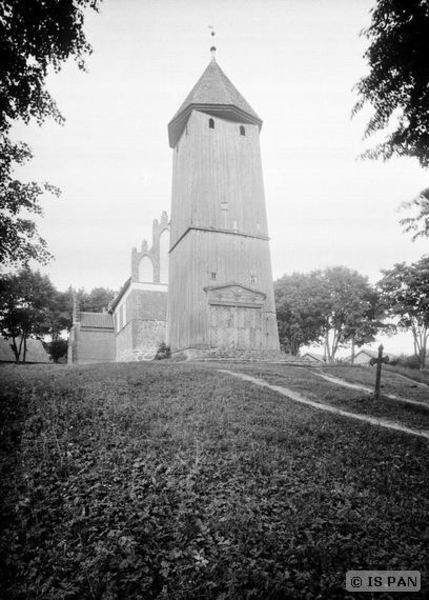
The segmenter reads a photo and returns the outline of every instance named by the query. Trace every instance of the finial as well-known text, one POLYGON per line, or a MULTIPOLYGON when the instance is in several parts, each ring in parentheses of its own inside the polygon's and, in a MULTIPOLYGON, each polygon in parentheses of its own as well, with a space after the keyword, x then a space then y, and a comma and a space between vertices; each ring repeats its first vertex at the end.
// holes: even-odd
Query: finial
MULTIPOLYGON (((214 62, 216 59, 216 48, 215 46, 211 46, 210 50, 212 59, 214 62)), ((211 31, 211 36, 214 37, 215 35, 214 27, 210 25, 208 27, 211 31)))

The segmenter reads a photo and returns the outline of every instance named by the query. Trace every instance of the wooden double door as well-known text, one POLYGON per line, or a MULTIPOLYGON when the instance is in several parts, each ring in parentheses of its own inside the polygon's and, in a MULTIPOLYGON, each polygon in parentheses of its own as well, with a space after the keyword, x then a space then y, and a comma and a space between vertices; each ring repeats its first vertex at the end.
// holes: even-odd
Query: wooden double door
POLYGON ((261 349, 263 346, 263 329, 262 308, 236 305, 221 305, 211 304, 209 310, 209 328, 210 346, 214 347, 234 349, 261 349))

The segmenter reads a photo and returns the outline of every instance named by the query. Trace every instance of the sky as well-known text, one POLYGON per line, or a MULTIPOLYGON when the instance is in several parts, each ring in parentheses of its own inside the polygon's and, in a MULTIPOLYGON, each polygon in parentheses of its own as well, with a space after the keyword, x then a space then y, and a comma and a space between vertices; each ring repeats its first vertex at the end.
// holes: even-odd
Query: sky
MULTIPOLYGON (((274 279, 298 271, 302 272, 342 264, 368 276, 374 284, 380 277, 380 270, 390 268, 397 262, 413 262, 429 251, 428 239, 413 243, 398 222, 407 213, 397 208, 428 185, 428 175, 415 160, 400 158, 388 162, 359 160, 359 155, 378 140, 362 140, 371 111, 366 109, 351 120, 351 112, 358 95, 352 87, 368 72, 364 54, 368 41, 358 33, 370 23, 371 0, 103 0, 99 14, 88 11, 84 30, 95 52, 87 59, 87 73, 80 72, 73 60, 48 77, 48 87, 66 120, 63 126, 50 122, 15 126, 14 136, 32 146, 36 158, 19 172, 22 179, 47 181, 62 189, 61 199, 46 194, 43 199, 44 215, 38 227, 56 259, 44 270, 58 289, 65 290, 70 285, 88 290, 101 286, 118 290, 130 274, 131 250, 147 239, 150 247, 152 223, 165 210, 170 213, 172 152, 168 145, 167 124, 210 61, 210 46, 215 44, 220 67, 263 120, 261 146, 272 263, 274 279)), ((411 339, 403 346, 389 342, 394 351, 411 349, 411 339)))

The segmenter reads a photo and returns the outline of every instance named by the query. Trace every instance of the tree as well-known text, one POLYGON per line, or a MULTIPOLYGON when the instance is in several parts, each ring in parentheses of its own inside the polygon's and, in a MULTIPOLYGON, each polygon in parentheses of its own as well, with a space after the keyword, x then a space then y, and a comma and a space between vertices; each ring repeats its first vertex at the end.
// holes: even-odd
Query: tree
POLYGON ((66 331, 70 331, 72 324, 72 316, 73 302, 72 297, 69 291, 61 292, 55 290, 50 305, 46 320, 47 326, 47 330, 45 333, 50 336, 53 342, 61 341, 62 334, 66 331))
POLYGON ((326 360, 331 363, 334 359, 339 347, 351 343, 353 356, 355 347, 374 341, 376 332, 382 327, 383 310, 380 304, 378 295, 368 282, 368 278, 355 271, 342 266, 326 268, 323 272, 323 277, 325 288, 325 294, 330 298, 324 317, 323 334, 324 332, 326 360))
POLYGON ((53 342, 59 342, 57 347, 61 350, 61 340, 65 332, 69 332, 73 324, 73 311, 74 295, 76 294, 80 310, 90 312, 101 312, 107 309, 108 305, 115 296, 115 292, 107 288, 99 287, 95 288, 89 293, 82 288, 77 291, 70 286, 65 292, 60 292, 55 289, 46 319, 47 330, 44 332, 51 337, 53 342))
POLYGON ((341 266, 314 271, 308 274, 300 274, 286 275, 275 283, 275 293, 280 340, 286 349, 293 354, 297 354, 300 346, 323 341, 325 345, 325 355, 328 362, 333 362, 339 347, 351 343, 353 355, 355 347, 373 341, 376 333, 383 325, 381 320, 384 314, 380 302, 378 293, 370 286, 368 279, 357 272, 341 266))
POLYGON ((57 292, 47 276, 41 275, 39 271, 34 272, 27 268, 23 268, 16 274, 5 274, 0 280, 0 333, 6 339, 11 339, 16 362, 26 362, 27 338, 34 337, 40 339, 44 335, 50 333, 50 321, 49 314, 57 292))
POLYGON ((26 144, 12 142, 9 137, 12 124, 20 119, 27 123, 33 118, 40 124, 47 118, 52 118, 62 124, 64 119, 46 88, 45 81, 50 66, 57 72, 69 57, 74 57, 79 67, 84 70, 84 58, 92 51, 83 33, 84 11, 88 6, 96 10, 100 0, 32 0, 28 3, 14 0, 0 0, 0 51, 1 57, 0 114, 0 260, 3 264, 14 263, 27 264, 31 258, 43 263, 50 259, 45 242, 38 233, 31 216, 35 214, 42 215, 41 196, 46 190, 58 194, 58 190, 49 184, 23 183, 15 179, 13 174, 14 168, 29 160, 32 156, 30 148, 26 144))
POLYGON ((403 227, 406 233, 413 233, 412 240, 414 241, 420 237, 429 237, 429 188, 422 190, 419 195, 410 201, 403 204, 401 208, 414 209, 418 210, 418 214, 412 217, 403 218, 400 222, 403 227))
POLYGON ((405 263, 395 264, 392 269, 382 271, 383 277, 378 284, 386 308, 390 316, 398 319, 398 327, 403 330, 412 332, 414 344, 415 353, 419 360, 421 369, 425 367, 429 334, 429 257, 424 257, 409 266, 405 263))
POLYGON ((107 309, 109 304, 116 295, 114 291, 108 288, 98 287, 93 289, 89 294, 83 290, 78 291, 78 297, 80 305, 80 309, 83 311, 92 312, 101 312, 107 309))
POLYGON ((55 290, 47 317, 47 324, 48 328, 46 334, 50 335, 53 342, 60 340, 66 331, 69 332, 73 324, 73 311, 74 297, 76 294, 79 310, 89 312, 102 312, 107 309, 110 302, 115 296, 115 292, 107 288, 99 287, 95 288, 89 293, 82 288, 77 290, 70 286, 65 292, 60 292, 55 290))
POLYGON ((45 191, 51 192, 58 196, 61 191, 47 183, 42 184, 21 182, 13 178, 13 163, 20 165, 31 159, 32 155, 30 148, 22 143, 12 144, 4 134, 0 134, 0 263, 5 264, 20 263, 27 266, 31 258, 41 263, 45 264, 50 260, 51 256, 47 249, 45 240, 39 235, 35 223, 29 217, 33 214, 39 215, 43 214, 40 202, 41 197, 45 191))
POLYGON ((323 286, 320 271, 315 271, 309 274, 295 273, 291 275, 285 275, 274 283, 274 288, 278 326, 280 342, 285 351, 297 356, 301 346, 310 344, 320 340, 324 321, 323 317, 327 300, 323 295, 325 290, 323 286))
POLYGON ((68 348, 68 344, 67 340, 60 338, 53 340, 47 344, 48 351, 54 363, 63 362, 67 356, 68 348))
POLYGON ((387 131, 385 141, 365 153, 365 157, 387 159, 394 155, 416 157, 423 167, 429 167, 429 0, 378 0, 372 12, 371 24, 363 33, 371 43, 365 54, 370 70, 369 74, 360 80, 356 86, 357 91, 360 97, 353 110, 353 115, 367 105, 372 105, 374 112, 365 130, 365 138, 381 131, 387 131))

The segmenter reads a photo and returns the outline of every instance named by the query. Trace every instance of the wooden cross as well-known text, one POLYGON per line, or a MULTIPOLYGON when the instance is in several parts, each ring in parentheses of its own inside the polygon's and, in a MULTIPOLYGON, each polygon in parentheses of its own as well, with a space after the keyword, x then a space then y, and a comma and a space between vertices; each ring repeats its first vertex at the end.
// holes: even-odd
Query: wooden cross
POLYGON ((383 345, 381 344, 378 349, 378 358, 371 358, 370 363, 371 366, 377 365, 376 376, 375 389, 374 396, 375 400, 378 400, 380 394, 381 372, 383 363, 386 364, 389 362, 389 356, 383 357, 383 345))

